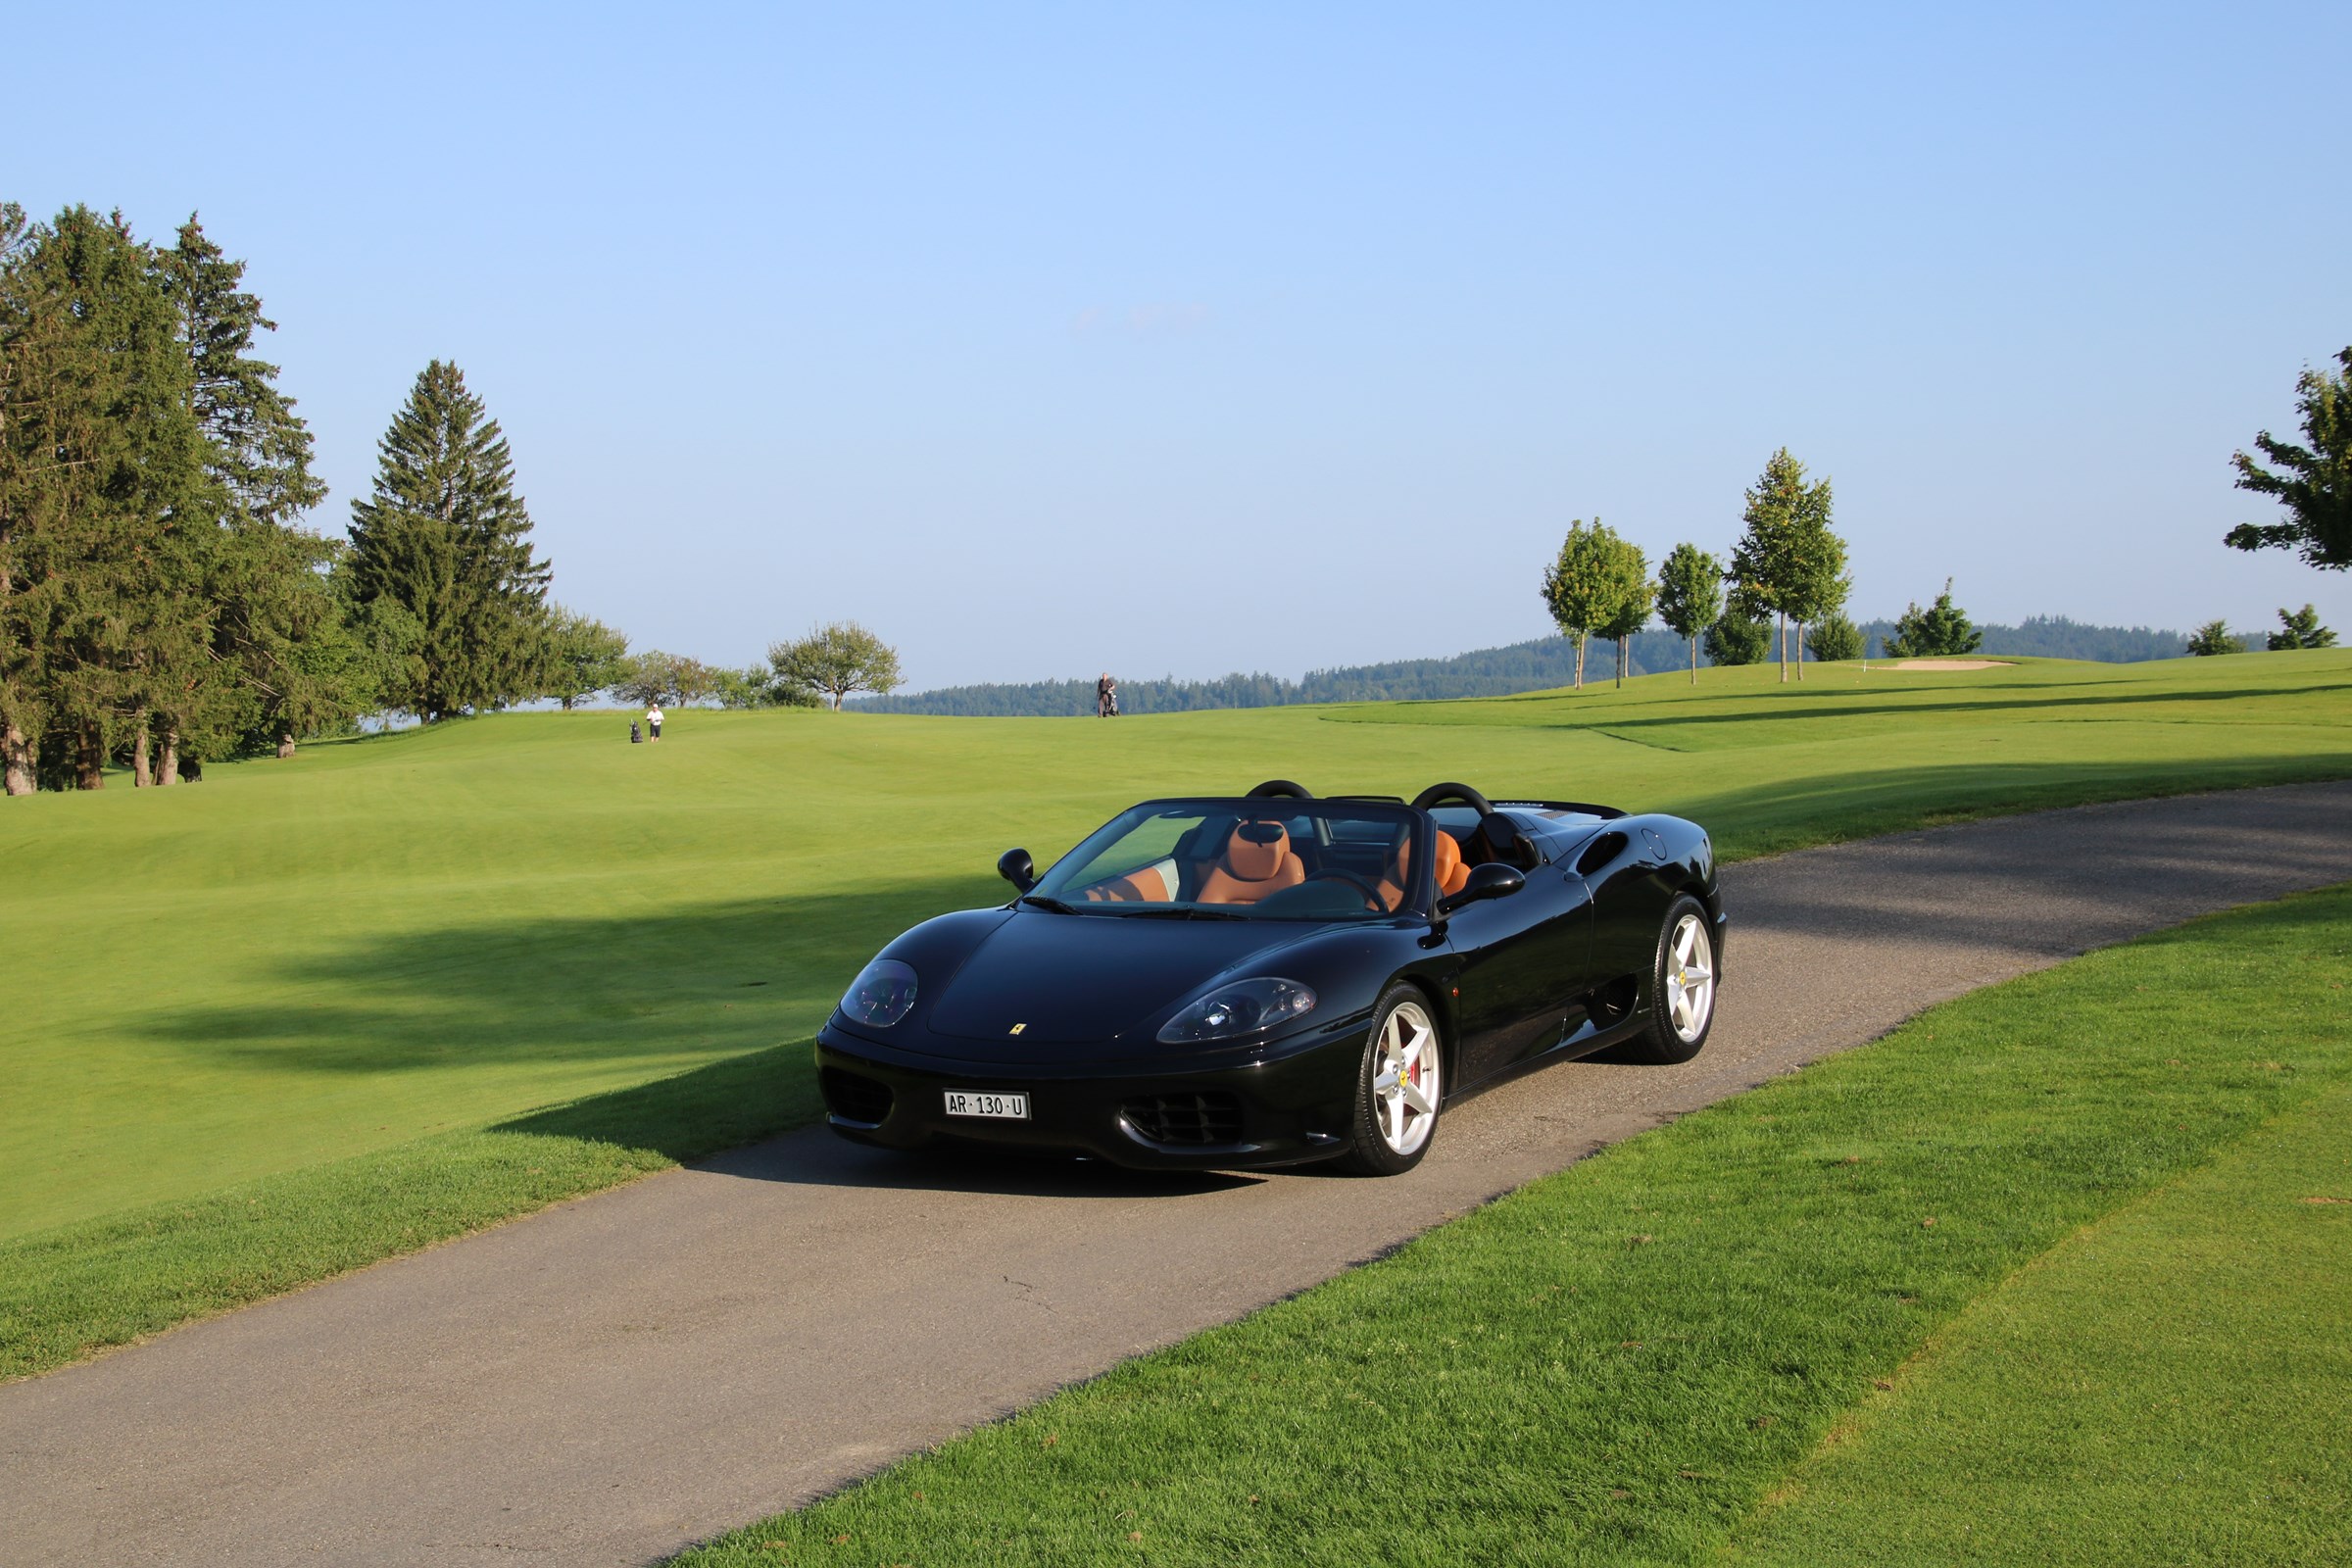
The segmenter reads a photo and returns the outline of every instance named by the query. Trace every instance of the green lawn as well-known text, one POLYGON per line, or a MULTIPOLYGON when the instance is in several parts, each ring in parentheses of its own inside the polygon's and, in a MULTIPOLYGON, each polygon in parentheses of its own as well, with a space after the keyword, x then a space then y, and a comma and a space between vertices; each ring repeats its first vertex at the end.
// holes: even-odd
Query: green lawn
POLYGON ((2329 651, 2129 666, 2048 663, 1941 675, 1814 665, 1804 685, 1778 686, 1769 668, 1654 677, 1581 693, 1469 703, 1070 720, 960 720, 788 712, 676 714, 660 746, 627 746, 625 714, 509 715, 308 750, 296 760, 213 767, 198 787, 0 801, 0 950, 12 956, 0 1140, 0 1376, 30 1371, 137 1333, 526 1209, 809 1114, 806 1063, 795 1050, 747 1063, 745 1054, 806 1038, 870 950, 923 914, 999 898, 995 855, 1018 842, 1048 858, 1121 806, 1148 793, 1237 789, 1277 774, 1322 789, 1413 791, 1440 778, 1683 811, 1709 825, 1728 857, 2034 805, 2352 774, 2352 653, 2329 651), (694 1075, 659 1095, 629 1092, 680 1072, 694 1075))
POLYGON ((1880 1041, 1621 1145, 1298 1297, 1124 1366, 822 1501, 684 1555, 679 1568, 760 1564, 2338 1564, 2352 1559, 2352 1353, 2343 1331, 2352 1290, 2352 886, 2196 922, 1947 1004, 1880 1041))

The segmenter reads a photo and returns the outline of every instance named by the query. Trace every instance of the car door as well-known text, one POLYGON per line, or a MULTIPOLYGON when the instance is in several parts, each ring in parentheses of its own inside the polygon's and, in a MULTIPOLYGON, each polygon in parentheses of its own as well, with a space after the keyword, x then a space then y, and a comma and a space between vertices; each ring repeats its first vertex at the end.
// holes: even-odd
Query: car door
POLYGON ((1574 1002, 1590 983, 1591 901, 1585 882, 1569 868, 1544 862, 1531 869, 1521 892, 1462 907, 1449 918, 1446 937, 1456 958, 1456 1019, 1460 1040, 1458 1079, 1466 1087, 1548 1050, 1562 1038, 1574 1002))
POLYGON ((1581 847, 1575 863, 1590 885, 1592 914, 1592 985, 1623 994, 1622 1002, 1630 1005, 1632 992, 1644 983, 1654 961, 1664 913, 1674 894, 1665 877, 1668 861, 1666 841, 1635 820, 1613 825, 1581 847))

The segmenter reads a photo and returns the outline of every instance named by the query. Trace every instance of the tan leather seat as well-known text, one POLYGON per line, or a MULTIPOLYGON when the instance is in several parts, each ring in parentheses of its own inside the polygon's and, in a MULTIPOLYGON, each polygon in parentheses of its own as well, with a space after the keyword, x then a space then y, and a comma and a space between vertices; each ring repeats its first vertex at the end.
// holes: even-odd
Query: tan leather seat
POLYGON ((1089 902, 1132 902, 1162 903, 1173 902, 1178 895, 1179 877, 1177 863, 1172 858, 1124 876, 1110 879, 1087 888, 1083 897, 1089 902))
MULTIPOLYGON (((1469 874, 1458 844, 1446 831, 1440 829, 1435 832, 1436 879, 1438 895, 1443 898, 1460 892, 1469 874)), ((1377 889, 1392 912, 1401 907, 1410 885, 1412 841, 1409 832, 1397 852, 1389 875, 1377 889)))
POLYGON ((1303 881, 1304 871, 1298 857, 1291 851, 1287 832, 1279 823, 1242 822, 1233 827, 1221 852, 1204 870, 1195 902, 1202 904, 1249 904, 1303 881))

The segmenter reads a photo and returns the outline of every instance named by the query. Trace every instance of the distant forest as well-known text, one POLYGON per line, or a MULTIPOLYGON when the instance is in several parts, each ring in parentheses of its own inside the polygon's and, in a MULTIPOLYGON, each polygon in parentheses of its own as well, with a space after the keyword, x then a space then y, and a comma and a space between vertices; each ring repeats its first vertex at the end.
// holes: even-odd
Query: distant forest
MULTIPOLYGON (((1416 660, 1311 671, 1299 682, 1265 673, 1232 674, 1213 680, 1120 679, 1120 710, 1128 714, 1357 701, 1429 700, 1503 695, 1565 686, 1572 680, 1574 650, 1566 638, 1557 635, 1444 659, 1416 660)), ((1984 624, 1983 655, 2055 658, 2123 662, 2180 657, 2186 652, 2186 635, 2175 631, 2085 625, 2061 617, 2035 616, 2018 625, 1984 624)), ((857 711, 973 716, 1085 716, 1095 711, 1094 681, 1073 680, 973 685, 853 701, 847 707, 857 711)), ((1667 631, 1651 630, 1631 639, 1634 672, 1654 673, 1688 667, 1688 645, 1667 631)), ((1895 622, 1886 619, 1862 623, 1871 657, 1879 658, 1895 622)), ((1605 682, 1614 668, 1613 651, 1596 638, 1589 651, 1588 683, 1596 663, 1605 682)))

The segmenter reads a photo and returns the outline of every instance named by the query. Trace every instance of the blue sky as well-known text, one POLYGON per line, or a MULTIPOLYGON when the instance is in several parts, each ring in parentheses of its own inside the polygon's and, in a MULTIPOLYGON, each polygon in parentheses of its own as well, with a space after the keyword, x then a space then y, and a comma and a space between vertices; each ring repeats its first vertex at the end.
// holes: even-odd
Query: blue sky
POLYGON ((2272 509, 2230 489, 2228 456, 2262 427, 2289 431, 2293 376, 2352 341, 2352 220, 2339 156, 2352 8, 2333 6, 1784 9, 1305 6, 48 8, 18 19, 0 192, 44 215, 73 200, 121 209, 156 237, 198 209, 282 326, 267 346, 316 430, 335 532, 369 480, 374 440, 428 357, 455 358, 508 431, 561 598, 652 645, 735 663, 823 618, 858 617, 901 647, 911 683, 1305 668, 1487 647, 1545 633, 1538 580, 1569 520, 1597 514, 1658 555, 1682 538, 1727 550, 1746 484, 1780 444, 1834 480, 1863 617, 1931 597, 1948 574, 1976 615, 2254 627, 2308 600, 2352 634, 2352 577, 2223 549, 2221 532, 2272 509))

